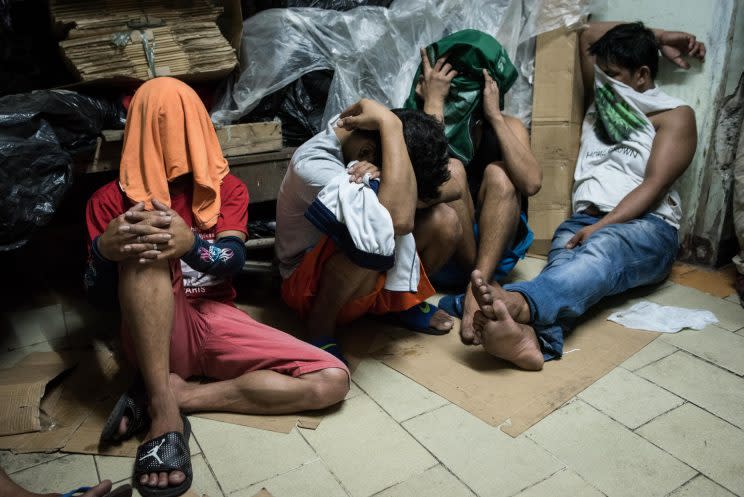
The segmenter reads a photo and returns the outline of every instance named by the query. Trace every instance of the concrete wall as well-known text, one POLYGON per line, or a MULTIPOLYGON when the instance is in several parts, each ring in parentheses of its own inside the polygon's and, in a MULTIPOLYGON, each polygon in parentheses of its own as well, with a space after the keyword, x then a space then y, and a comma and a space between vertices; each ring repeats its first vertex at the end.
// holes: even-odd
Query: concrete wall
POLYGON ((690 70, 681 70, 663 58, 657 81, 665 91, 688 102, 695 110, 699 134, 697 151, 690 167, 677 184, 682 198, 684 215, 679 239, 683 242, 683 258, 703 263, 715 264, 718 240, 704 240, 710 225, 724 223, 725 205, 717 205, 724 200, 709 197, 710 184, 722 181, 711 170, 710 144, 715 125, 718 107, 728 85, 741 73, 744 55, 742 46, 732 49, 735 28, 741 33, 744 13, 740 14, 737 23, 735 11, 744 9, 739 0, 678 0, 674 2, 665 2, 642 0, 608 0, 607 5, 595 12, 593 19, 607 21, 642 21, 650 27, 691 32, 706 44, 707 54, 704 64, 694 61, 690 70), (738 60, 739 64, 731 64, 734 59, 738 60))

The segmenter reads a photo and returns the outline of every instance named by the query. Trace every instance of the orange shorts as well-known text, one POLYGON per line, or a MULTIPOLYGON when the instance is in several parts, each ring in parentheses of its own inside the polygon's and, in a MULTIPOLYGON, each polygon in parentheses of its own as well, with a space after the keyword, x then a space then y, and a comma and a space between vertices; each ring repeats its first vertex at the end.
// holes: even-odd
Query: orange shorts
MULTIPOLYGON (((420 279, 417 292, 395 292, 384 289, 386 274, 380 273, 373 291, 369 294, 351 301, 344 305, 337 317, 338 325, 344 325, 368 313, 378 315, 407 310, 434 295, 435 291, 426 274, 422 265, 420 271, 420 279)), ((300 264, 289 277, 282 282, 282 296, 284 301, 304 318, 308 315, 313 304, 325 262, 338 251, 334 242, 325 235, 310 252, 306 253, 300 264)))

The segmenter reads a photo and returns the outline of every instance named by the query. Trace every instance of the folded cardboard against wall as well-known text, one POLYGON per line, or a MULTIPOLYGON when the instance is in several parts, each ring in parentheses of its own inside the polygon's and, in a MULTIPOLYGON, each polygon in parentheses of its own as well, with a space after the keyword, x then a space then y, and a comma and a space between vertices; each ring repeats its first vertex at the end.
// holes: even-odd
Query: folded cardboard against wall
POLYGON ((531 139, 531 147, 538 162, 543 167, 543 182, 541 191, 529 200, 529 220, 536 237, 529 252, 543 255, 548 253, 553 233, 559 224, 571 214, 571 193, 575 164, 578 155, 584 100, 579 53, 579 38, 577 33, 562 28, 538 36, 536 46, 535 71, 531 139))

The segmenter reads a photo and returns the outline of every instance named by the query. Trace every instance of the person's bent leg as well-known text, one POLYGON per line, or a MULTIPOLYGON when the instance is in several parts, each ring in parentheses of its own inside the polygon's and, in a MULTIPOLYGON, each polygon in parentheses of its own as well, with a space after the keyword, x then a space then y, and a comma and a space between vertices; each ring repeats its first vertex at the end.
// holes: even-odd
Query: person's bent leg
MULTIPOLYGON (((150 428, 145 440, 149 440, 171 431, 183 432, 183 426, 177 402, 169 384, 170 364, 170 345, 174 314, 174 301, 170 265, 169 261, 159 261, 146 264, 141 264, 136 261, 121 263, 119 275, 119 297, 123 320, 129 332, 139 368, 147 391, 149 402, 148 408, 151 420, 150 428)), ((169 473, 143 475, 141 483, 153 486, 179 485, 186 477, 180 470, 169 473)))
MULTIPOLYGON (((451 205, 440 203, 419 211, 416 217, 413 234, 416 241, 416 245, 424 270, 429 274, 435 274, 454 254, 458 245, 463 239, 465 230, 461 224, 459 215, 451 205)), ((454 325, 454 318, 440 309, 430 316, 428 326, 443 332, 451 330, 454 325)))
MULTIPOLYGON (((501 163, 491 163, 485 168, 478 200, 480 211, 478 220, 479 240, 475 268, 489 281, 493 273, 497 267, 507 246, 512 243, 519 223, 520 209, 520 199, 519 194, 501 163)), ((464 343, 478 343, 473 328, 473 317, 478 308, 477 302, 474 298, 469 284, 464 297, 461 336, 464 343)))
POLYGON ((415 219, 413 235, 416 241, 416 247, 422 263, 427 274, 434 274, 452 257, 457 245, 463 237, 464 230, 457 213, 449 204, 437 204, 428 208, 418 211, 415 219))
POLYGON ((342 401, 349 389, 349 377, 345 370, 337 368, 329 368, 296 377, 270 370, 248 372, 234 379, 205 383, 187 382, 175 374, 171 374, 171 384, 178 400, 181 410, 188 413, 205 411, 250 414, 284 414, 325 408, 342 401))
POLYGON ((457 262, 461 267, 468 271, 475 266, 477 253, 477 249, 473 225, 475 221, 475 209, 473 199, 469 187, 467 175, 463 163, 456 159, 450 159, 449 168, 451 179, 460 194, 460 199, 447 203, 455 212, 462 230, 462 235, 456 243, 454 255, 457 262))
POLYGON ((171 374, 171 385, 182 411, 188 412, 209 411, 225 411, 249 414, 280 414, 327 407, 342 401, 349 389, 349 375, 347 367, 336 357, 288 334, 256 321, 237 308, 220 302, 202 301, 194 306, 194 327, 200 330, 201 342, 200 357, 204 375, 218 381, 203 384, 187 382, 175 374, 171 374))
POLYGON ((334 336, 337 324, 337 317, 342 308, 349 302, 357 298, 367 295, 373 291, 379 275, 376 271, 363 268, 353 263, 343 253, 338 252, 326 260, 322 269, 317 292, 307 318, 307 333, 306 338, 311 341, 320 338, 334 336))
MULTIPOLYGON (((488 283, 488 278, 476 269, 471 275, 471 290, 480 307, 491 304, 493 300, 499 300, 504 303, 511 317, 519 323, 528 324, 532 323, 530 306, 522 293, 513 290, 514 285, 507 285, 503 288, 496 282, 488 283)), ((576 249, 570 250, 565 248, 566 243, 582 228, 595 223, 598 218, 581 214, 577 214, 562 223, 556 230, 553 236, 550 250, 548 254, 548 262, 539 275, 531 281, 522 283, 532 285, 544 273, 551 271, 573 258, 582 251, 576 249)))

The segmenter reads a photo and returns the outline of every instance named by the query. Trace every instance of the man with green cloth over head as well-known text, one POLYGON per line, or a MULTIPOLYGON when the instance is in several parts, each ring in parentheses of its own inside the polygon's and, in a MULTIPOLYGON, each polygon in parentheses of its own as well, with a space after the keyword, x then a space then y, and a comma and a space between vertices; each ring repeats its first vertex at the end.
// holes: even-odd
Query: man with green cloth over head
POLYGON ((478 306, 469 288, 469 275, 475 268, 495 281, 503 278, 525 254, 533 239, 526 217, 527 205, 526 198, 537 193, 541 185, 542 171, 530 148, 528 131, 519 119, 502 113, 504 96, 517 78, 517 71, 502 46, 491 35, 475 30, 464 30, 452 34, 421 50, 422 62, 404 107, 421 109, 443 121, 449 143, 451 179, 440 188, 440 198, 427 204, 419 203, 419 216, 426 216, 427 208, 436 203, 445 203, 456 212, 462 233, 453 257, 431 278, 435 286, 454 288, 463 293, 445 296, 438 305, 451 315, 462 318, 461 337, 464 343, 472 344, 477 342, 473 327, 473 318, 478 306))

